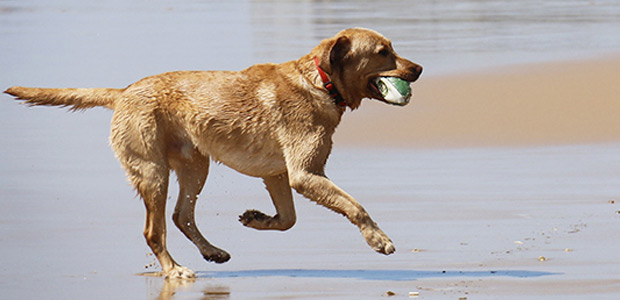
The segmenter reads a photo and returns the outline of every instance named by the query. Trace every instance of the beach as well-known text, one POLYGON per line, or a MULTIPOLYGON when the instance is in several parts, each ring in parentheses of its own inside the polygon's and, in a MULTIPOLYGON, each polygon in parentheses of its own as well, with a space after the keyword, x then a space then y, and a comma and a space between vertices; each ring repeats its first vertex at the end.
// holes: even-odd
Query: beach
POLYGON ((223 265, 205 262, 197 250, 170 221, 178 188, 172 174, 167 206, 168 248, 177 261, 197 272, 196 281, 173 281, 155 275, 161 270, 143 238, 144 206, 130 186, 108 143, 111 110, 97 109, 69 114, 65 109, 23 106, 4 93, 0 97, 0 289, 3 299, 559 299, 616 299, 620 293, 620 242, 617 237, 620 220, 620 55, 620 44, 616 36, 618 3, 611 1, 549 3, 488 1, 434 1, 403 7, 400 1, 385 1, 380 9, 362 9, 357 2, 233 2, 155 1, 147 5, 116 0, 112 4, 71 1, 46 5, 31 1, 0 3, 0 69, 0 89, 15 85, 50 87, 123 87, 145 76, 173 70, 214 69, 238 70, 263 61, 283 62, 306 54, 318 41, 347 26, 371 27, 391 38, 397 53, 425 67, 422 77, 413 84, 414 96, 405 108, 366 99, 358 110, 346 111, 334 137, 334 146, 325 171, 331 180, 358 200, 395 244, 396 252, 388 257, 374 252, 346 219, 295 193, 298 222, 287 232, 261 232, 241 226, 237 217, 247 209, 275 212, 261 179, 244 176, 214 162, 196 208, 197 224, 208 240, 231 253, 232 259, 223 265))

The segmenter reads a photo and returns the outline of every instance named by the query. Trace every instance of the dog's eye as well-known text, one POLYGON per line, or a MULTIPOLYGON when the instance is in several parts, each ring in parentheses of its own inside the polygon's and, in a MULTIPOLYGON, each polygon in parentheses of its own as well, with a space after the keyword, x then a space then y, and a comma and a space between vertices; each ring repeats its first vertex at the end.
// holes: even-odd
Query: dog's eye
POLYGON ((390 51, 386 48, 381 49, 378 53, 380 55, 386 57, 390 55, 390 51))

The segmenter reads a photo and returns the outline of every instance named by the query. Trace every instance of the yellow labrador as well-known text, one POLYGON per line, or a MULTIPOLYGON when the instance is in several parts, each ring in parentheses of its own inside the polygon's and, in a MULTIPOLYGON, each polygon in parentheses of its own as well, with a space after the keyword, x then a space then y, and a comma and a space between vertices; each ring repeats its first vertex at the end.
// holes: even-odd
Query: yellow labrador
POLYGON ((148 244, 160 262, 165 276, 175 278, 193 278, 195 273, 175 262, 166 248, 165 206, 170 169, 177 173, 180 191, 173 216, 174 223, 198 248, 206 260, 222 264, 230 259, 230 254, 208 243, 196 226, 194 212, 196 201, 207 177, 210 159, 220 162, 244 174, 262 178, 277 212, 273 217, 251 209, 239 217, 244 226, 262 230, 287 230, 295 224, 296 218, 291 187, 304 196, 346 217, 359 228, 370 247, 384 255, 396 251, 391 241, 356 200, 329 180, 323 171, 332 147, 332 136, 346 108, 357 109, 364 97, 385 101, 372 79, 382 76, 397 77, 409 82, 415 81, 422 72, 422 67, 397 55, 388 39, 373 30, 354 28, 341 31, 334 37, 324 40, 309 53, 297 60, 278 64, 259 64, 239 72, 217 71, 183 71, 166 73, 145 78, 123 89, 58 89, 11 87, 6 92, 31 105, 69 106, 73 111, 99 106, 114 110, 111 126, 111 146, 127 173, 129 180, 143 199, 147 212, 144 234, 148 244))

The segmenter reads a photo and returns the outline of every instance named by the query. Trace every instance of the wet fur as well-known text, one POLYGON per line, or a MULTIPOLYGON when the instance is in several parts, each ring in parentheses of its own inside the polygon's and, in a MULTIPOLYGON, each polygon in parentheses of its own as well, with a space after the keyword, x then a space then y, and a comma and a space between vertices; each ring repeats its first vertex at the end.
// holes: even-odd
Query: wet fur
POLYGON ((260 230, 287 230, 295 224, 296 218, 291 188, 308 198, 346 217, 358 227, 369 245, 377 252, 390 255, 395 249, 391 241, 356 200, 325 177, 324 168, 332 147, 332 136, 346 108, 336 105, 323 86, 313 59, 319 57, 321 67, 329 76, 352 110, 358 108, 363 98, 382 99, 368 82, 378 76, 395 76, 414 82, 422 71, 421 67, 396 55, 389 40, 372 30, 356 28, 342 31, 332 38, 324 40, 308 54, 298 60, 277 64, 255 65, 239 72, 215 71, 183 71, 166 73, 145 78, 123 89, 51 89, 11 87, 6 92, 32 105, 66 106, 76 110, 99 106, 113 109, 110 142, 130 181, 144 201, 147 213, 144 235, 148 244, 158 259, 167 277, 192 278, 194 273, 176 262, 168 252, 166 245, 165 207, 170 169, 176 172, 181 187, 173 216, 174 223, 198 248, 206 260, 221 263, 230 260, 230 254, 209 243, 197 229, 194 217, 194 207, 207 177, 210 160, 218 161, 244 174, 262 178, 275 206, 276 214, 272 216, 250 209, 239 217, 243 225, 260 230))

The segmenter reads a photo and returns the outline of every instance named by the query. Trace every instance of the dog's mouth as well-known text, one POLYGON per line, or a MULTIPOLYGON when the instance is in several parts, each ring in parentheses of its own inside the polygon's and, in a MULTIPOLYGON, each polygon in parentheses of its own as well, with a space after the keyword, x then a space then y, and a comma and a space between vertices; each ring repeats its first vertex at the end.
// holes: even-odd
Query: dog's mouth
POLYGON ((393 87, 389 87, 390 83, 386 84, 380 80, 383 78, 389 78, 382 76, 377 76, 370 79, 368 83, 368 88, 371 93, 372 98, 392 105, 403 106, 408 104, 413 94, 413 90, 411 86, 412 81, 409 81, 403 78, 395 77, 391 78, 396 78, 404 82, 407 86, 406 91, 400 91, 400 92, 393 87))

